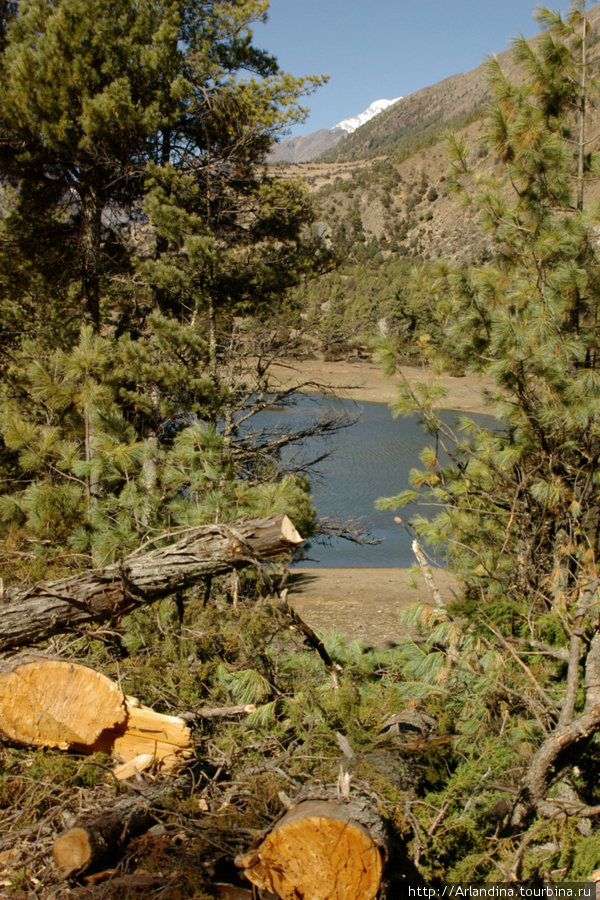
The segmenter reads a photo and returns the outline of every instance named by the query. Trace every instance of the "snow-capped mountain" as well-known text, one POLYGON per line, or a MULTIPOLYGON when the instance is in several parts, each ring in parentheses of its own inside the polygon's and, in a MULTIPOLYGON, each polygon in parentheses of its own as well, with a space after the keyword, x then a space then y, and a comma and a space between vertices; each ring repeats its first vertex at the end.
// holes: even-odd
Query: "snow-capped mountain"
POLYGON ((345 119, 335 125, 334 128, 339 128, 348 133, 352 133, 358 128, 373 118, 388 107, 402 99, 401 96, 391 100, 385 99, 376 100, 364 111, 358 115, 350 118, 345 119))
POLYGON ((343 120, 330 129, 322 129, 309 135, 281 141, 274 145, 269 155, 269 162, 282 161, 296 163, 307 162, 315 158, 325 151, 333 147, 348 134, 353 132, 387 108, 403 98, 399 97, 392 100, 382 99, 375 101, 363 112, 356 116, 343 120))

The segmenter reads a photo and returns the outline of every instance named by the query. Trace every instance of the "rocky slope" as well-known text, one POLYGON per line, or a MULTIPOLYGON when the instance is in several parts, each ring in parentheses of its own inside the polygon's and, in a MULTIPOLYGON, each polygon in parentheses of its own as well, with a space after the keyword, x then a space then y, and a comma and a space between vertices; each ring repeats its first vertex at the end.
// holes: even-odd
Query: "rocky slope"
MULTIPOLYGON (((332 235, 342 236, 364 256, 400 254, 405 256, 444 257, 459 261, 480 257, 489 251, 477 227, 477 217, 474 211, 461 208, 447 190, 446 174, 449 167, 444 139, 447 130, 457 131, 472 147, 472 162, 479 173, 490 173, 496 166, 495 159, 477 144, 484 130, 485 107, 491 97, 483 64, 470 72, 459 74, 416 92, 385 110, 317 158, 303 164, 278 167, 282 176, 292 173, 304 176, 308 187, 320 200, 322 218, 332 235)), ((518 80, 520 75, 509 50, 497 56, 502 68, 511 79, 518 80)), ((600 3, 588 13, 596 29, 600 30, 600 3)), ((589 133, 598 133, 598 112, 594 111, 589 133)), ((600 186, 591 195, 591 199, 600 199, 600 186)))

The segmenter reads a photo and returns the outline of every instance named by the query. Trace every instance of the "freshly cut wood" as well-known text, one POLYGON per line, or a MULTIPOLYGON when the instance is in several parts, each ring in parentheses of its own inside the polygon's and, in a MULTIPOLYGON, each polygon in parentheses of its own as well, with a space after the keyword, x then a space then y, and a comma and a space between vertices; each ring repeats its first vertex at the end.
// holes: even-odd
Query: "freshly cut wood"
POLYGON ((63 878, 75 873, 80 874, 99 862, 110 853, 118 854, 130 839, 148 830, 156 821, 149 806, 142 804, 136 800, 127 799, 118 802, 110 809, 88 816, 79 817, 72 827, 62 834, 53 844, 53 855, 55 862, 63 878))
MULTIPOLYGON (((131 698, 125 698, 126 718, 123 722, 104 730, 95 742, 87 748, 91 752, 99 751, 107 753, 125 763, 138 759, 139 765, 135 767, 141 772, 139 757, 151 756, 163 769, 168 770, 190 756, 192 751, 190 731, 182 718, 158 713, 147 707, 138 705, 136 701, 131 702, 131 698)), ((117 769, 115 773, 118 777, 121 772, 129 773, 129 769, 117 769)))
POLYGON ((113 775, 118 780, 126 780, 135 776, 150 768, 154 765, 156 758, 153 753, 144 753, 136 756, 130 760, 119 765, 113 769, 113 775))
POLYGON ((159 713, 123 695, 117 684, 95 670, 77 663, 29 654, 21 654, 0 661, 0 734, 11 740, 24 744, 49 747, 72 748, 80 752, 104 751, 125 764, 137 759, 137 766, 116 770, 117 777, 124 778, 157 762, 165 769, 170 769, 190 755, 192 750, 190 731, 183 719, 159 713))
POLYGON ((250 566, 282 556, 301 544, 303 540, 287 516, 278 515, 262 519, 245 520, 228 525, 209 525, 189 530, 179 541, 143 554, 139 549, 115 564, 99 569, 89 570, 70 577, 52 582, 40 582, 33 585, 17 585, 6 588, 0 600, 0 651, 34 643, 56 634, 80 628, 83 624, 113 620, 141 605, 149 604, 187 588, 207 577, 250 566))
POLYGON ((282 900, 373 900, 377 895, 382 881, 383 863, 379 842, 367 827, 354 817, 362 813, 351 804, 342 804, 326 800, 309 800, 300 803, 281 818, 258 847, 236 860, 251 883, 261 890, 273 892, 282 900))
POLYGON ((127 718, 124 697, 117 685, 108 678, 95 670, 66 661, 39 656, 21 654, 14 657, 0 660, 0 731, 12 741, 39 746, 66 748, 72 744, 92 745, 105 729, 124 724, 127 718))

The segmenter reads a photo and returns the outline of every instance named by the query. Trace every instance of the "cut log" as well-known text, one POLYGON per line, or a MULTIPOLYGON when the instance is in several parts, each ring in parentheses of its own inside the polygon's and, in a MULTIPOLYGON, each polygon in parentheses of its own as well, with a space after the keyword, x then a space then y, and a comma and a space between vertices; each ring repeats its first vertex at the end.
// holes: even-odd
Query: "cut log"
POLYGON ((89 570, 61 580, 30 585, 17 585, 6 588, 0 600, 0 651, 31 644, 56 634, 78 629, 85 624, 115 619, 141 605, 154 603, 211 576, 258 564, 262 561, 280 557, 301 544, 303 540, 287 516, 278 515, 262 519, 247 520, 228 525, 210 525, 190 530, 176 543, 145 553, 136 551, 117 563, 100 569, 89 570))
POLYGON ((137 760, 137 764, 114 772, 117 777, 124 778, 156 762, 168 770, 191 755, 192 747, 189 729, 181 718, 158 713, 125 696, 114 682, 95 670, 75 663, 31 654, 20 654, 0 661, 0 733, 10 740, 29 745, 71 749, 86 753, 102 751, 125 763, 137 760))
POLYGON ((127 717, 123 694, 115 683, 97 671, 70 662, 33 655, 20 654, 16 657, 0 660, 0 730, 9 740, 38 746, 66 748, 73 744, 92 745, 104 729, 123 724, 127 717))
POLYGON ((118 802, 110 809, 94 815, 81 817, 76 820, 73 826, 61 835, 53 844, 53 857, 61 875, 67 877, 73 874, 81 874, 100 862, 109 854, 117 854, 122 851, 129 840, 147 831, 156 821, 149 806, 141 804, 135 800, 126 799, 118 802))
MULTIPOLYGON (((191 755, 192 747, 189 729, 182 718, 158 713, 147 707, 138 705, 136 700, 131 704, 131 698, 125 698, 126 720, 104 730, 93 744, 86 748, 74 747, 74 749, 83 749, 87 752, 105 752, 125 763, 132 762, 140 757, 150 756, 166 770, 173 768, 191 755)), ((116 770, 115 775, 129 778, 129 768, 116 770), (123 776, 122 771, 128 773, 123 776)), ((141 767, 135 766, 140 771, 141 767)))
POLYGON ((248 879, 260 890, 273 892, 282 900, 373 900, 379 892, 383 870, 381 831, 376 828, 372 830, 365 822, 364 808, 351 803, 345 805, 327 800, 309 800, 300 803, 281 818, 258 847, 236 860, 248 879))

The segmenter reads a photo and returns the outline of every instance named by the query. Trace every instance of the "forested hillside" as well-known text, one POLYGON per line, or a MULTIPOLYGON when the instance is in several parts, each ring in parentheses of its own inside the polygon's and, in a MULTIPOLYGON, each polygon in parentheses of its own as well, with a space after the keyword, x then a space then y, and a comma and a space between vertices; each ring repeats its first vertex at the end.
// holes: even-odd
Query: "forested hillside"
POLYGON ((118 0, 8 0, 0 4, 0 554, 0 884, 8 896, 65 900, 141 896, 177 900, 210 897, 365 900, 441 890, 450 882, 541 884, 589 881, 600 867, 600 693, 600 481, 600 296, 597 195, 600 170, 594 108, 600 85, 600 45, 582 1, 565 16, 539 9, 540 37, 487 64, 481 95, 489 104, 443 120, 465 128, 441 144, 427 121, 387 158, 331 163, 315 197, 295 174, 264 163, 273 140, 321 79, 292 78, 252 42, 252 27, 268 10, 267 0, 118 0), (252 428, 253 413, 290 399, 269 380, 273 361, 324 349, 332 356, 373 351, 388 373, 407 360, 487 377, 496 416, 492 428, 462 418, 454 431, 438 414, 443 392, 429 382, 405 389, 392 412, 419 414, 433 442, 385 509, 422 502, 425 513, 407 524, 424 570, 421 539, 439 547, 461 587, 453 598, 431 588, 431 604, 407 609, 394 646, 376 651, 339 634, 317 635, 288 601, 287 564, 317 528, 304 463, 282 462, 282 448, 316 429, 332 434, 344 421, 318 422, 292 434, 252 428))
MULTIPOLYGON (((475 205, 461 202, 453 189, 449 160, 452 151, 448 141, 452 134, 468 148, 470 169, 481 179, 506 176, 500 159, 486 138, 485 116, 493 96, 486 62, 477 68, 418 91, 383 112, 318 159, 299 165, 273 167, 283 176, 300 175, 319 204, 321 228, 347 261, 333 278, 330 290, 322 280, 303 293, 303 304, 313 308, 316 316, 326 312, 326 332, 336 327, 340 335, 345 332, 350 340, 336 349, 344 355, 347 351, 366 347, 382 325, 393 332, 403 327, 389 317, 390 296, 396 300, 395 306, 405 307, 407 289, 397 287, 395 274, 401 267, 401 260, 426 261, 444 259, 459 263, 489 259, 495 252, 493 236, 479 227, 479 213, 475 205), (335 297, 335 322, 322 304, 335 297), (359 285, 365 302, 356 299, 353 285, 359 285), (374 296, 381 298, 375 305, 371 300, 374 296), (339 283, 340 274, 348 287, 339 283), (357 301, 361 310, 356 320, 357 301)), ((510 49, 496 57, 505 76, 520 85, 527 74, 510 49)), ((586 155, 598 148, 599 117, 594 99, 587 104, 588 124, 586 155)), ((590 60, 598 54, 595 33, 600 25, 600 5, 587 12, 590 23, 590 60)), ((593 178, 587 189, 589 203, 600 202, 600 186, 593 178)), ((414 358, 414 342, 406 346, 407 359, 414 358)), ((529 47, 537 47, 540 36, 527 41, 529 47)))

